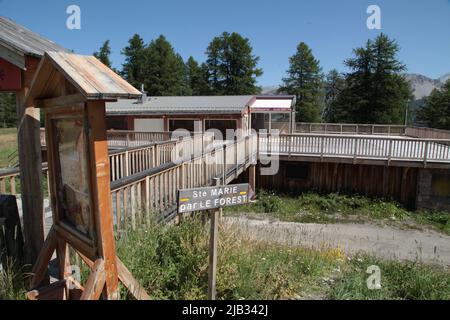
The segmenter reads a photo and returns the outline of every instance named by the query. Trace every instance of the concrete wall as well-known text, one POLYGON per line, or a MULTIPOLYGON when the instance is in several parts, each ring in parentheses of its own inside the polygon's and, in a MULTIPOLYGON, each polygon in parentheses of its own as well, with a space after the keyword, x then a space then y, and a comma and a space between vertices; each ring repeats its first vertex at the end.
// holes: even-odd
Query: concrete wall
POLYGON ((450 211, 450 174, 449 170, 427 169, 419 169, 418 176, 417 191, 416 206, 418 210, 428 210, 433 209, 450 211))

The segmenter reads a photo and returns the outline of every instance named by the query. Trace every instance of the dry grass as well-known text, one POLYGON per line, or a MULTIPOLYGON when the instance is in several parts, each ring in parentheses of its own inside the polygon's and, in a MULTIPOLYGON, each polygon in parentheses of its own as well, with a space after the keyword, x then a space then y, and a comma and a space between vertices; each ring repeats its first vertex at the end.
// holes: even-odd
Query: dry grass
POLYGON ((17 145, 17 132, 16 128, 7 128, 5 129, 0 129, 0 168, 7 167, 8 165, 8 156, 17 150, 18 146, 17 145))

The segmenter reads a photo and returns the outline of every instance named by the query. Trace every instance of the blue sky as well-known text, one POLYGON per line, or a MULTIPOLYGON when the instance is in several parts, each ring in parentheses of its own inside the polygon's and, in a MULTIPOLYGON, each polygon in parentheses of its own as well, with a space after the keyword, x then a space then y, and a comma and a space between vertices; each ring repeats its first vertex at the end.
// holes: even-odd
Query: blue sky
POLYGON ((272 85, 279 84, 288 66, 288 57, 292 55, 299 41, 306 42, 320 61, 325 72, 333 68, 344 71, 343 60, 351 56, 353 48, 363 45, 367 39, 375 37, 380 31, 366 29, 367 9, 372 3, 381 7, 382 31, 397 40, 401 46, 400 59, 407 64, 409 73, 420 73, 433 78, 437 78, 450 71, 450 0, 340 0, 296 0, 230 0, 226 1, 208 0, 178 0, 150 1, 136 0, 116 1, 94 0, 89 1, 43 0, 38 1, 0 0, 0 15, 6 16, 78 53, 89 54, 98 49, 104 40, 111 39, 113 66, 120 68, 123 58, 120 52, 134 33, 139 33, 147 42, 163 33, 185 60, 191 55, 199 61, 203 61, 205 49, 213 37, 225 31, 238 32, 250 39, 255 54, 260 57, 260 66, 265 73, 258 79, 259 85, 272 85), (66 25, 66 7, 74 3, 81 8, 81 30, 67 30, 66 25))

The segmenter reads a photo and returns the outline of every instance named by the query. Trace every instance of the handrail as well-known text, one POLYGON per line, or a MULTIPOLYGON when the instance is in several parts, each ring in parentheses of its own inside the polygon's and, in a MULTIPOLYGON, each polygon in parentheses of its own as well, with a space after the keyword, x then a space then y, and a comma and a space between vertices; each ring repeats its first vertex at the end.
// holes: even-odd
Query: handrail
POLYGON ((409 136, 417 138, 446 139, 450 139, 450 131, 448 130, 438 129, 423 127, 407 127, 406 130, 406 135, 409 136))
POLYGON ((331 134, 342 134, 346 133, 378 135, 405 135, 405 131, 407 126, 402 125, 380 124, 364 124, 342 123, 310 123, 300 122, 295 124, 294 131, 304 133, 316 133, 321 132, 331 134))
MULTIPOLYGON (((173 140, 176 140, 177 138, 172 131, 142 131, 120 130, 107 130, 107 136, 108 144, 112 147, 120 147, 124 148, 133 147, 139 147, 142 145, 139 143, 148 144, 154 142, 161 142, 173 140), (134 144, 138 143, 138 145, 134 144)), ((40 140, 42 146, 46 146, 45 128, 40 128, 40 140)), ((199 132, 189 132, 190 136, 192 137, 205 134, 199 132)))
POLYGON ((345 135, 309 134, 290 134, 273 135, 259 136, 260 153, 294 156, 316 156, 322 158, 346 158, 353 159, 354 163, 360 160, 386 160, 388 165, 393 161, 409 161, 422 162, 423 167, 427 167, 428 164, 432 162, 446 165, 450 164, 450 140, 446 139, 421 139, 388 137, 345 135))
POLYGON ((115 191, 126 186, 134 183, 143 179, 148 176, 152 176, 181 165, 188 161, 194 161, 200 159, 204 156, 215 152, 225 147, 233 146, 243 141, 247 141, 252 136, 247 136, 235 141, 231 141, 224 143, 217 147, 212 147, 204 150, 205 152, 199 155, 195 155, 194 157, 186 157, 176 162, 178 163, 170 162, 166 163, 137 173, 111 182, 111 191, 115 191))
MULTIPOLYGON (((18 180, 20 176, 20 169, 21 168, 18 167, 14 168, 0 169, 0 192, 1 194, 5 194, 7 193, 13 195, 17 195, 17 191, 18 191, 16 186, 18 182, 18 180)), ((43 162, 42 167, 42 172, 47 175, 47 182, 48 180, 48 164, 43 162)))
MULTIPOLYGON (((0 168, 0 178, 2 178, 14 176, 19 176, 20 174, 20 169, 19 167, 15 167, 13 168, 0 168)), ((48 163, 44 162, 46 163, 42 163, 42 168, 43 170, 47 170, 48 168, 48 163)))
POLYGON ((298 136, 321 137, 327 137, 335 139, 338 138, 360 139, 379 140, 384 140, 388 139, 400 141, 412 141, 425 142, 430 141, 428 142, 445 143, 450 143, 450 139, 442 139, 424 138, 406 137, 388 136, 384 137, 365 135, 357 135, 346 134, 332 135, 324 133, 297 133, 289 134, 281 133, 277 135, 271 134, 267 135, 274 136, 281 136, 279 137, 288 136, 298 136))
POLYGON ((339 125, 348 126, 359 126, 363 127, 366 126, 385 127, 407 127, 406 125, 388 124, 378 124, 366 123, 368 124, 362 123, 341 123, 321 122, 296 122, 297 125, 318 125, 337 126, 341 126, 339 125))

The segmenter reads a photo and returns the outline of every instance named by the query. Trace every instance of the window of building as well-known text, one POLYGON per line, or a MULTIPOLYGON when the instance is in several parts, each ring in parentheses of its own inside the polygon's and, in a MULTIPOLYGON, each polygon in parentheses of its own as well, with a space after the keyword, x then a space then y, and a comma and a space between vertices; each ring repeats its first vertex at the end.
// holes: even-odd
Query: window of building
POLYGON ((195 121, 191 119, 170 119, 169 122, 169 131, 173 131, 177 130, 182 129, 192 132, 196 131, 195 130, 195 121))

